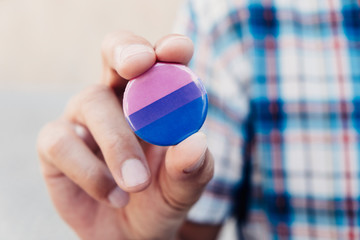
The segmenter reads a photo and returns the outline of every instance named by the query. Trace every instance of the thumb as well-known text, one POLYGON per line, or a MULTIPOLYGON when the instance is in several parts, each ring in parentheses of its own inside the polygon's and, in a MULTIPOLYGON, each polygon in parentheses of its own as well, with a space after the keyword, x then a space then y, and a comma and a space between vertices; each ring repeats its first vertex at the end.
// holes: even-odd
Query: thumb
POLYGON ((161 180, 160 184, 163 196, 165 200, 171 208, 181 212, 188 210, 199 198, 205 186, 211 179, 213 175, 214 167, 212 155, 207 148, 207 142, 206 135, 198 131, 177 145, 169 148, 166 154, 165 162, 165 166, 160 173, 161 180))

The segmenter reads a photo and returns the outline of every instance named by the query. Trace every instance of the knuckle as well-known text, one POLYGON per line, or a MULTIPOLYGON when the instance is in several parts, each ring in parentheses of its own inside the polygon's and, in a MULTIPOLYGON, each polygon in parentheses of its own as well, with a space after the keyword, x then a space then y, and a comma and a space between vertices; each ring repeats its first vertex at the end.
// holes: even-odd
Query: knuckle
POLYGON ((70 99, 65 109, 65 116, 69 119, 78 119, 84 116, 83 114, 88 112, 94 108, 94 106, 98 106, 102 104, 106 107, 106 102, 113 101, 113 98, 116 97, 115 92, 109 87, 105 85, 101 84, 95 84, 88 87, 70 99))
POLYGON ((107 138, 103 140, 103 149, 104 157, 105 161, 110 161, 110 162, 120 157, 121 159, 136 158, 141 159, 144 157, 141 148, 136 139, 132 133, 126 133, 120 132, 122 133, 116 133, 108 134, 107 138))
POLYGON ((51 134, 51 133, 56 126, 55 122, 50 122, 43 126, 39 133, 37 137, 37 141, 36 145, 38 153, 42 158, 44 156, 46 151, 47 151, 48 146, 48 142, 49 134, 51 134))
POLYGON ((76 112, 80 110, 82 110, 81 107, 92 103, 98 101, 102 99, 103 100, 111 94, 112 90, 108 87, 102 84, 95 84, 88 87, 83 90, 77 95, 73 96, 69 101, 66 108, 66 111, 70 116, 75 114, 73 113, 76 112))
POLYGON ((56 122, 51 122, 44 126, 44 127, 39 134, 37 145, 38 151, 40 156, 44 156, 51 159, 52 157, 57 156, 66 150, 66 146, 68 145, 69 140, 71 136, 67 130, 66 128, 65 128, 60 124, 56 122))
POLYGON ((177 199, 170 194, 166 191, 161 191, 161 196, 163 200, 166 204, 168 206, 173 210, 177 212, 182 212, 190 208, 193 203, 193 201, 191 201, 188 199, 187 198, 185 203, 185 201, 181 201, 177 199))
POLYGON ((92 108, 94 102, 102 102, 106 100, 112 92, 112 90, 108 87, 104 85, 98 84, 91 86, 87 88, 80 94, 79 99, 80 103, 79 104, 80 108, 88 108, 88 107, 92 108))
POLYGON ((121 146, 122 149, 132 149, 131 145, 130 147, 132 141, 130 141, 132 138, 133 137, 129 131, 126 131, 121 133, 115 134, 111 134, 106 141, 106 146, 108 150, 112 152, 117 151, 118 151, 119 147, 121 146))
MULTIPOLYGON (((107 34, 104 38, 101 44, 101 53, 103 57, 105 57, 108 53, 111 48, 112 45, 114 44, 115 32, 114 32, 107 34)), ((106 58, 103 59, 107 60, 106 59, 106 58)))
POLYGON ((117 43, 122 41, 122 39, 129 37, 127 36, 132 36, 133 34, 132 32, 124 30, 118 30, 120 31, 115 31, 110 33, 106 35, 105 36, 101 44, 101 50, 103 57, 105 57, 109 55, 109 54, 117 44, 117 43))

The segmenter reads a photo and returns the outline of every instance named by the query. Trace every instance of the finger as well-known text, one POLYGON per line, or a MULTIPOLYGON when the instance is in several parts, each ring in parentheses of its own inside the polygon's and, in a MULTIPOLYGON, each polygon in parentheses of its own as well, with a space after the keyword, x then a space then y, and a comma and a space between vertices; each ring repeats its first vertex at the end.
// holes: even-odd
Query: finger
POLYGON ((79 123, 87 127, 101 150, 105 161, 111 172, 117 184, 124 190, 128 192, 134 192, 143 190, 150 184, 150 173, 147 162, 141 147, 134 134, 130 128, 123 114, 119 100, 112 89, 103 85, 96 85, 87 89, 75 98, 71 100, 66 110, 66 117, 75 123, 79 123))
MULTIPOLYGON (((116 184, 104 162, 100 161, 76 133, 74 128, 71 124, 63 122, 55 122, 46 126, 41 132, 39 136, 38 147, 40 156, 42 160, 45 179, 57 178, 59 175, 64 174, 74 183, 82 189, 95 200, 109 204, 117 208, 125 206, 128 201, 128 194, 119 188, 116 184)), ((68 186, 68 181, 64 178, 63 184, 68 186)))
POLYGON ((201 194, 203 189, 213 176, 213 158, 207 148, 206 136, 203 133, 199 132, 194 134, 179 144, 175 146, 170 147, 167 152, 165 162, 165 169, 162 169, 161 175, 162 179, 160 183, 163 197, 172 210, 179 210, 176 212, 181 212, 188 209, 197 201, 201 194))
POLYGON ((78 124, 74 124, 74 130, 77 136, 81 138, 91 151, 95 153, 99 150, 98 147, 98 146, 95 140, 89 131, 86 127, 78 124))
POLYGON ((158 60, 165 62, 173 62, 183 64, 187 64, 190 60, 193 54, 194 48, 192 41, 187 37, 183 35, 176 34, 172 34, 164 37, 158 41, 155 45, 155 52, 158 60))
POLYGON ((143 73, 151 67, 155 63, 156 59, 155 52, 151 44, 145 39, 130 32, 120 31, 108 35, 104 40, 102 44, 103 70, 103 77, 102 82, 111 87, 122 85, 124 87, 126 83, 125 79, 131 79, 143 73))

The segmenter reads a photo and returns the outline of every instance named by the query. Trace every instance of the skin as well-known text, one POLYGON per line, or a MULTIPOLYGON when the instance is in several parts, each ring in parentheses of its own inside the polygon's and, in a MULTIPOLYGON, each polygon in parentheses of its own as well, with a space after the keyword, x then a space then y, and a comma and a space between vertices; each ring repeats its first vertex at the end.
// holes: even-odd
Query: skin
MULTIPOLYGON (((72 98, 60 118, 44 126, 39 134, 37 146, 43 175, 53 202, 60 215, 77 234, 82 239, 215 239, 220 228, 218 225, 201 225, 185 221, 186 215, 191 206, 198 200, 205 186, 213 176, 213 157, 207 148, 206 137, 203 133, 196 133, 174 147, 160 147, 146 143, 137 138, 130 129, 124 117, 121 105, 122 97, 127 81, 145 72, 157 61, 187 64, 193 53, 193 45, 189 39, 180 35, 168 35, 161 39, 153 46, 146 40, 129 32, 117 32, 107 36, 102 44, 103 72, 101 83, 88 88, 72 98), (136 184, 127 184, 121 170, 126 159, 139 159, 145 178, 136 184)), ((132 165, 131 172, 140 172, 139 165, 132 165)))

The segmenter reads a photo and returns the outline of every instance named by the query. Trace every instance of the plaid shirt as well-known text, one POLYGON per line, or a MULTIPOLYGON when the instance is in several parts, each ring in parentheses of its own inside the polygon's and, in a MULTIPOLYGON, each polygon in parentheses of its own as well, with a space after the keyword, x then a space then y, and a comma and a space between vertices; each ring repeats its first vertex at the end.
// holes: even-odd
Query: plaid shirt
POLYGON ((215 175, 200 200, 189 213, 190 220, 205 223, 221 223, 234 211, 242 213, 247 209, 246 219, 239 224, 243 235, 252 239, 360 239, 360 35, 360 1, 338 0, 190 0, 185 4, 177 23, 177 31, 191 37, 195 45, 195 54, 190 65, 206 83, 210 102, 209 114, 204 129, 208 136, 209 147, 215 157, 215 175))

